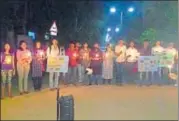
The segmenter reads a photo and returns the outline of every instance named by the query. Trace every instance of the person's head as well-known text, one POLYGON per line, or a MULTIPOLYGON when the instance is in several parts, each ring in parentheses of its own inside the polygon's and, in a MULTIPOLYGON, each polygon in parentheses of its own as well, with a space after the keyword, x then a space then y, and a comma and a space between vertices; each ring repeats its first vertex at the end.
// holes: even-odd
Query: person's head
POLYGON ((19 44, 19 49, 22 50, 26 50, 27 48, 27 43, 23 40, 21 40, 19 44))
POLYGON ((41 44, 38 40, 35 44, 35 48, 40 49, 41 48, 41 44))
POLYGON ((10 52, 10 50, 11 48, 9 43, 7 42, 5 43, 4 44, 4 51, 6 52, 10 52))
POLYGON ((83 45, 84 48, 88 48, 88 43, 86 41, 83 45))
POLYGON ((75 48, 75 44, 72 42, 71 42, 69 47, 70 47, 71 50, 74 50, 75 48))
POLYGON ((174 46, 174 43, 170 42, 172 43, 169 43, 168 47, 171 48, 175 47, 174 46))
POLYGON ((52 45, 56 45, 54 46, 58 45, 58 41, 56 39, 52 39, 52 45))
POLYGON ((130 41, 130 42, 129 46, 132 47, 136 46, 135 45, 134 41, 130 41))
POLYGON ((156 46, 160 46, 161 44, 160 40, 159 42, 158 40, 156 43, 156 46))
POLYGON ((95 43, 93 47, 96 49, 99 49, 99 44, 97 43, 95 43))
POLYGON ((81 46, 79 42, 76 42, 75 45, 76 48, 80 48, 80 46, 81 46))
POLYGON ((146 40, 144 40, 144 47, 148 47, 149 46, 149 42, 146 38, 146 40))
POLYGON ((124 46, 124 42, 121 38, 118 42, 118 44, 122 46, 123 44, 124 46))
POLYGON ((106 47, 106 51, 111 51, 112 49, 111 44, 108 44, 106 47))

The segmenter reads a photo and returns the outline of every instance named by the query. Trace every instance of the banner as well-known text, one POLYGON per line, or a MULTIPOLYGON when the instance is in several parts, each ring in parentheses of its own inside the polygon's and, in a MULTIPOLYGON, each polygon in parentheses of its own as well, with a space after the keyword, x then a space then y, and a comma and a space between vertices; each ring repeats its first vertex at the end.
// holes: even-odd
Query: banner
POLYGON ((141 72, 153 72, 158 70, 157 57, 155 56, 139 56, 138 63, 138 71, 141 72))
POLYGON ((69 57, 67 56, 58 56, 56 57, 48 57, 47 62, 47 67, 46 71, 49 72, 62 72, 67 73, 68 71, 69 57))
POLYGON ((173 65, 174 60, 174 56, 171 54, 164 52, 163 53, 156 55, 158 59, 159 68, 160 67, 166 67, 169 68, 167 67, 173 65))

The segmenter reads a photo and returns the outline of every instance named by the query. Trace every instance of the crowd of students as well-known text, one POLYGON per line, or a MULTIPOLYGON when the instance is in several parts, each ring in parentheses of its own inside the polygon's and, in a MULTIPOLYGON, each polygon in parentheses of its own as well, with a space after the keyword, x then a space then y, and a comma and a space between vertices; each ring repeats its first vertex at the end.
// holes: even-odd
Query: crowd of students
MULTIPOLYGON (((9 43, 4 44, 4 49, 1 53, 1 86, 1 98, 4 99, 5 87, 7 83, 8 87, 8 96, 12 98, 12 93, 11 88, 12 84, 12 78, 17 72, 18 82, 18 87, 20 95, 29 93, 28 90, 28 78, 30 70, 32 71, 31 76, 33 81, 34 91, 40 91, 42 87, 43 77, 43 72, 45 72, 46 62, 49 56, 55 57, 60 55, 63 56, 65 55, 69 57, 69 62, 68 73, 49 72, 49 86, 50 90, 55 90, 58 86, 60 76, 65 77, 63 78, 65 85, 72 84, 76 85, 83 84, 92 85, 93 83, 97 85, 99 84, 99 80, 103 80, 103 84, 107 83, 111 84, 112 80, 115 78, 117 85, 127 84, 129 80, 134 81, 136 76, 135 72, 137 71, 137 61, 139 56, 148 56, 153 55, 157 52, 160 53, 165 51, 173 55, 173 67, 178 61, 178 51, 174 47, 173 43, 170 43, 166 49, 160 45, 160 41, 157 41, 154 47, 151 48, 149 45, 149 41, 145 39, 143 46, 140 48, 136 48, 134 41, 130 42, 128 48, 123 40, 119 40, 114 49, 114 51, 110 43, 106 46, 106 50, 103 52, 100 48, 99 44, 95 43, 91 49, 88 47, 88 43, 85 42, 81 47, 79 43, 75 43, 71 42, 68 49, 64 49, 64 47, 60 47, 58 41, 54 38, 51 43, 47 49, 43 49, 41 43, 38 41, 36 42, 33 50, 28 50, 26 41, 20 41, 19 47, 16 51, 12 51, 11 47, 9 43), (85 74, 87 67, 94 71, 91 75, 85 74)), ((149 85, 152 83, 148 83, 149 85)))

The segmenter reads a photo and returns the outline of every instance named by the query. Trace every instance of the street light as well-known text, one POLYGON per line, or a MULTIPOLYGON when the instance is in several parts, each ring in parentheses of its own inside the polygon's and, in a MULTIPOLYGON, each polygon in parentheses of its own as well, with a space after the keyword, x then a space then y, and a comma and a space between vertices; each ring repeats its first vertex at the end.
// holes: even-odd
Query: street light
POLYGON ((116 8, 115 7, 111 7, 110 10, 111 13, 115 13, 116 12, 116 8))
POLYGON ((115 28, 115 32, 119 32, 119 28, 117 28, 119 27, 115 28))
POLYGON ((107 28, 107 31, 110 32, 111 30, 111 28, 107 28))
POLYGON ((129 7, 131 8, 128 8, 128 12, 134 12, 134 8, 133 7, 129 7))

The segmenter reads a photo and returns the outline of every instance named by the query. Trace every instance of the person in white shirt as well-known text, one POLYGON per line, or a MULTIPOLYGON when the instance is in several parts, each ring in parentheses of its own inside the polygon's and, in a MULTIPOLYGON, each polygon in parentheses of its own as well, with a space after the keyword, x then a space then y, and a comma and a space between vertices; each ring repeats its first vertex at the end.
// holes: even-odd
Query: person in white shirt
MULTIPOLYGON (((172 64, 170 68, 166 68, 168 69, 168 74, 172 74, 170 73, 175 72, 177 73, 177 69, 178 65, 177 66, 178 62, 177 64, 178 56, 178 50, 174 48, 174 43, 169 43, 169 45, 165 50, 165 51, 167 54, 171 54, 172 56, 172 60, 173 58, 172 64)), ((175 85, 176 85, 176 84, 175 83, 175 85)))
MULTIPOLYGON (((153 56, 163 53, 165 49, 161 46, 161 42, 159 41, 157 41, 155 45, 152 49, 152 52, 151 53, 153 56)), ((158 83, 156 84, 161 85, 161 82, 159 82, 163 80, 161 80, 162 76, 163 69, 160 67, 159 66, 158 71, 159 79, 154 79, 154 72, 152 72, 152 83, 158 83)))
MULTIPOLYGON (((49 57, 55 57, 59 56, 60 53, 60 49, 58 45, 58 42, 55 38, 54 40, 53 38, 52 43, 47 49, 47 61, 49 57)), ((50 72, 49 75, 49 84, 50 90, 53 90, 58 88, 58 83, 59 73, 57 72, 50 72)))
POLYGON ((123 81, 124 81, 123 77, 124 73, 123 74, 124 70, 124 66, 126 54, 126 46, 124 44, 123 40, 119 40, 119 41, 115 48, 116 62, 116 72, 117 70, 116 75, 116 84, 122 85, 123 81))
POLYGON ((165 51, 164 50, 164 49, 161 45, 160 41, 157 41, 155 45, 152 49, 152 53, 151 51, 152 55, 154 55, 159 54, 165 51))
POLYGON ((131 40, 129 47, 126 52, 126 63, 127 61, 126 65, 127 69, 127 73, 130 74, 130 78, 128 78, 128 81, 135 81, 136 77, 135 78, 136 75, 133 71, 134 67, 136 66, 138 58, 140 55, 138 51, 135 47, 135 43, 132 41, 131 40))

